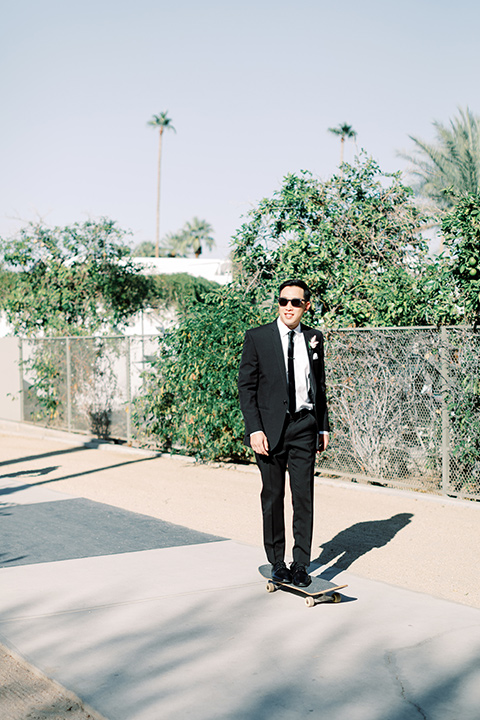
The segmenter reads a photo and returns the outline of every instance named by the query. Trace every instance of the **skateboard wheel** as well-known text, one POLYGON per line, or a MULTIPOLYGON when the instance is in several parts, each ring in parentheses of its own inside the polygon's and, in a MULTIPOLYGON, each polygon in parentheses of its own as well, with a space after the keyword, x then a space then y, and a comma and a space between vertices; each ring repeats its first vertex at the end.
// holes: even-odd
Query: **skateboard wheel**
POLYGON ((332 601, 333 603, 337 603, 341 602, 341 596, 339 593, 335 592, 331 594, 332 601))
POLYGON ((268 583, 267 581, 266 588, 267 592, 271 593, 275 591, 276 589, 276 587, 274 583, 269 581, 268 583))
POLYGON ((309 596, 305 598, 305 603, 307 606, 308 607, 312 607, 315 605, 315 601, 313 597, 312 597, 309 596))

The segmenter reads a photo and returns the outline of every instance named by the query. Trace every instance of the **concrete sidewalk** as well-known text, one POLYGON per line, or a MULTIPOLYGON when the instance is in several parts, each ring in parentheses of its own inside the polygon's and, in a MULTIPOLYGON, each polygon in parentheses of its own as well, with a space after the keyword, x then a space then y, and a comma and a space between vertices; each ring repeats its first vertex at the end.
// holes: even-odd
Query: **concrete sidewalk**
POLYGON ((478 505, 345 484, 318 482, 314 572, 347 584, 342 604, 306 608, 301 599, 283 592, 268 595, 256 569, 264 560, 260 534, 259 485, 257 471, 196 465, 183 459, 159 458, 117 448, 97 450, 74 444, 82 439, 11 435, 0 436, 2 546, 0 560, 0 640, 109 720, 220 719, 302 718, 310 714, 355 720, 478 720, 480 716, 480 595, 477 562, 480 533, 478 505))

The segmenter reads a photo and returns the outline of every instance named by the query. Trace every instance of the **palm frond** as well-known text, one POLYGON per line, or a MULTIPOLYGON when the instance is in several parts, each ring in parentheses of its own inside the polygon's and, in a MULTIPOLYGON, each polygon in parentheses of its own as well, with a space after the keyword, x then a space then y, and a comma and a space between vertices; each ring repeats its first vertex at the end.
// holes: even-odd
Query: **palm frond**
POLYGON ((460 108, 458 116, 451 119, 447 126, 437 120, 433 122, 436 138, 434 143, 428 143, 414 136, 409 136, 415 146, 413 154, 398 153, 411 164, 407 171, 416 181, 415 188, 419 195, 433 200, 440 206, 449 206, 455 201, 445 193, 448 188, 452 188, 459 194, 480 192, 480 117, 473 114, 468 107, 464 110, 460 108))

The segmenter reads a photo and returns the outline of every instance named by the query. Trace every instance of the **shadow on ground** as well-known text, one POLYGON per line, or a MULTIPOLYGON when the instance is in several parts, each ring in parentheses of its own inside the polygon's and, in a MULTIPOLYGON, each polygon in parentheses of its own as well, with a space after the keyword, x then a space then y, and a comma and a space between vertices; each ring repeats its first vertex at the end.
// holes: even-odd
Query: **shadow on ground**
MULTIPOLYGON (((91 469, 65 475, 35 482, 29 482, 23 485, 13 485, 6 487, 0 488, 0 496, 11 494, 37 486, 46 485, 73 478, 86 476, 130 465, 152 461, 154 457, 143 458, 131 460, 106 466, 96 466, 91 469)), ((21 477, 33 477, 46 475, 58 469, 58 465, 35 470, 15 473, 0 476, 0 479, 4 478, 21 477)), ((18 462, 17 459, 11 462, 18 462)), ((24 458, 27 460, 32 458, 24 458)))
POLYGON ((59 450, 51 451, 5 460, 0 462, 0 466, 12 465, 14 464, 52 457, 67 455, 86 450, 98 448, 102 441, 92 441, 88 441, 81 445, 59 450))
POLYGON ((384 520, 357 523, 339 533, 333 538, 320 546, 323 550, 318 557, 313 560, 310 566, 310 571, 324 565, 328 565, 336 558, 336 562, 322 573, 322 577, 329 580, 339 573, 347 569, 359 558, 372 550, 386 545, 403 529, 410 523, 413 516, 413 513, 401 513, 384 520))

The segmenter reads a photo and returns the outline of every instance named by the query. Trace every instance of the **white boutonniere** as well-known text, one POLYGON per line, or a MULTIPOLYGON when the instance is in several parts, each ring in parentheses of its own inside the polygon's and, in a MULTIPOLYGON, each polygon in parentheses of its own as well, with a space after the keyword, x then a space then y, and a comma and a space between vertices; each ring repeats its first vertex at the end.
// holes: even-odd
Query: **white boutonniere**
POLYGON ((318 337, 314 336, 310 339, 309 344, 310 348, 313 350, 319 343, 318 337))

